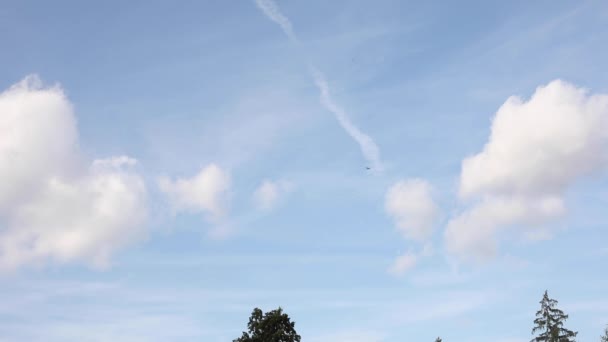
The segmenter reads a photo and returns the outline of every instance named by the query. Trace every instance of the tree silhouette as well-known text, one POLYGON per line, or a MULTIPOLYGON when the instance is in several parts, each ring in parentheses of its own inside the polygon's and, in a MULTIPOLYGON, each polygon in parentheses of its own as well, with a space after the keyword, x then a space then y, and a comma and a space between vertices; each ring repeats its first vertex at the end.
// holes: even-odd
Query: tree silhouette
POLYGON ((531 342, 574 342, 575 338, 578 333, 564 328, 564 322, 568 319, 568 315, 556 307, 558 302, 559 301, 549 298, 547 291, 546 290, 540 302, 541 306, 540 310, 536 312, 536 318, 534 321, 535 326, 532 330, 532 334, 539 333, 539 335, 532 339, 531 342))
POLYGON ((243 332, 243 336, 232 341, 235 342, 300 342, 301 338, 295 331, 295 322, 291 322, 287 314, 283 313, 282 308, 279 307, 278 309, 270 311, 265 314, 258 308, 254 309, 248 323, 248 332, 243 332))

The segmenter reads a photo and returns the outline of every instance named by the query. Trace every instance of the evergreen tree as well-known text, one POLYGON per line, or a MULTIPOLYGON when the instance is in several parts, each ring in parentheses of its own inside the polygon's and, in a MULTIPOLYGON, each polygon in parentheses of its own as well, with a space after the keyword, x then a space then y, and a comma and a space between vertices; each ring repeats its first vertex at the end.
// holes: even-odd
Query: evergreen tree
POLYGON ((608 326, 605 328, 604 335, 601 336, 601 340, 599 341, 604 342, 608 342, 608 326))
POLYGON ((295 322, 291 322, 287 314, 284 313, 280 307, 278 309, 270 311, 265 314, 258 308, 254 309, 248 323, 248 332, 243 332, 243 336, 232 341, 235 342, 300 342, 301 338, 295 331, 295 322))
POLYGON ((435 342, 442 342, 442 339, 439 337, 438 336, 435 342))
POLYGON ((540 310, 536 312, 536 318, 534 321, 535 326, 532 330, 532 335, 539 333, 531 342, 574 342, 575 338, 578 333, 564 328, 564 322, 568 319, 568 315, 556 307, 558 302, 559 301, 549 298, 547 291, 546 290, 540 302, 541 306, 540 310))

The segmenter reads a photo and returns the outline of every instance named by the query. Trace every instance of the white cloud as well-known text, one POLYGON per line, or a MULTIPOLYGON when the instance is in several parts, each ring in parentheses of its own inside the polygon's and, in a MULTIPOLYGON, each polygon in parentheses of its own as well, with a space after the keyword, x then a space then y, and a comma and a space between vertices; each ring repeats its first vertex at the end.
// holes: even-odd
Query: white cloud
POLYGON ((0 221, 4 225, 0 230, 0 269, 14 269, 30 263, 87 261, 98 266, 107 266, 111 255, 115 250, 145 236, 145 230, 143 226, 146 216, 146 192, 143 180, 132 168, 136 161, 126 156, 94 161, 90 167, 84 166, 78 154, 78 135, 72 107, 59 86, 44 88, 37 76, 29 76, 0 95, 0 201, 0 221))
POLYGON ((413 268, 414 268, 417 262, 418 258, 415 254, 411 253, 407 253, 398 257, 390 267, 388 270, 389 273, 396 276, 399 276, 404 274, 413 268))
POLYGON ((461 196, 466 197, 488 193, 505 195, 518 194, 532 195, 560 193, 577 178, 590 173, 605 165, 607 157, 604 153, 608 136, 606 129, 608 121, 608 95, 588 95, 585 90, 559 80, 538 88, 530 100, 526 102, 517 97, 511 97, 499 109, 493 121, 489 140, 482 152, 463 161, 460 188, 461 196))
POLYGON ((495 256, 497 249, 496 236, 499 228, 517 223, 529 225, 533 228, 527 236, 536 232, 543 228, 545 223, 562 215, 565 209, 561 198, 554 197, 540 198, 512 197, 493 197, 484 199, 456 217, 449 221, 445 234, 448 251, 458 255, 475 258, 479 260, 495 256))
POLYGON ((423 241, 429 238, 433 230, 433 225, 438 213, 438 209, 432 198, 432 187, 427 181, 420 179, 410 179, 396 182, 388 190, 385 197, 385 209, 388 215, 392 217, 396 226, 403 235, 408 239, 423 241))
POLYGON ((3 260, 11 268, 27 262, 50 258, 63 262, 81 259, 91 260, 97 266, 106 266, 112 252, 119 247, 145 234, 141 224, 145 218, 145 187, 142 179, 132 171, 124 169, 107 170, 94 166, 88 175, 75 179, 66 179, 53 178, 49 179, 42 190, 26 202, 18 206, 10 216, 10 224, 13 228, 6 231, 0 236, 0 245, 3 252, 3 260))
POLYGON ((388 270, 390 274, 398 276, 404 274, 415 267, 420 257, 427 257, 433 255, 433 249, 432 244, 428 241, 433 231, 433 226, 438 214, 438 209, 432 197, 432 187, 427 181, 420 179, 409 179, 399 181, 392 185, 388 190, 385 197, 385 211, 393 220, 397 228, 406 239, 421 242, 426 242, 421 251, 417 254, 410 252, 397 258, 388 270))
POLYGON ((530 100, 524 101, 517 97, 511 97, 499 109, 493 121, 489 140, 482 152, 463 160, 459 191, 461 198, 474 201, 472 206, 449 222, 445 234, 447 250, 459 256, 483 258, 496 254, 497 236, 505 227, 524 226, 533 230, 524 233, 528 236, 546 237, 548 233, 543 225, 565 213, 564 191, 582 177, 601 171, 606 166, 608 135, 608 95, 590 95, 587 91, 562 81, 557 80, 538 88, 530 100))
POLYGON ((264 180, 260 185, 255 191, 253 195, 253 200, 255 205, 258 209, 267 211, 272 209, 276 206, 283 196, 292 191, 293 187, 293 184, 287 181, 283 180, 274 181, 268 180, 264 180))
POLYGON ((197 174, 190 178, 179 178, 174 181, 167 178, 161 178, 159 181, 159 189, 167 195, 176 213, 182 211, 196 213, 205 213, 208 220, 214 223, 217 223, 227 216, 228 204, 231 186, 231 179, 229 173, 213 163, 200 170, 197 174))
POLYGON ((13 204, 20 201, 43 184, 50 175, 60 173, 73 162, 74 150, 78 141, 76 124, 71 105, 59 87, 42 89, 40 80, 35 76, 29 76, 0 94, 0 180, 0 210, 9 208, 13 204))

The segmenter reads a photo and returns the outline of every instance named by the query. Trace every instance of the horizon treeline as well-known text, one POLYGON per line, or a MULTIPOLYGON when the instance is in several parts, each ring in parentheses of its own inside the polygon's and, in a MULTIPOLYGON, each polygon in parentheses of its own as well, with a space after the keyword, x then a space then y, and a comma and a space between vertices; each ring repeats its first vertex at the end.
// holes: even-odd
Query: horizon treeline
MULTIPOLYGON (((301 342, 301 336, 297 334, 294 323, 280 306, 279 308, 265 313, 259 308, 255 308, 252 313, 247 326, 248 331, 242 333, 241 337, 233 340, 233 342, 301 342)), ((577 331, 570 330, 566 328, 565 324, 569 316, 557 307, 558 301, 549 297, 546 289, 540 302, 540 309, 536 312, 531 333, 533 337, 530 342, 576 342, 577 331)), ((599 342, 608 342, 608 324, 603 333, 599 338, 599 342)), ((443 342, 442 337, 437 337, 435 342, 443 342)))

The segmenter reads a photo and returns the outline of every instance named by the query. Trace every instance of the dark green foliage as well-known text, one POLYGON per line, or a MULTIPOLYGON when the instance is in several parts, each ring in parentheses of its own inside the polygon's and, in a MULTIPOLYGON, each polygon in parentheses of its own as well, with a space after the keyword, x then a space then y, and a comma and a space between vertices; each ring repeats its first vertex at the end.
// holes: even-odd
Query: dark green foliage
POLYGON ((546 290, 540 302, 541 306, 540 310, 536 312, 536 318, 534 321, 535 326, 532 330, 532 335, 538 333, 538 335, 530 341, 532 342, 574 342, 577 333, 564 328, 564 322, 568 319, 568 315, 567 315, 556 307, 557 301, 548 297, 547 291, 546 290))
POLYGON ((438 338, 434 341, 437 342, 442 342, 442 339, 440 337, 436 337, 438 338))
POLYGON ((295 331, 295 322, 291 322, 287 314, 284 313, 280 307, 278 309, 270 311, 265 314, 258 308, 254 309, 248 323, 248 332, 243 332, 243 336, 232 341, 235 342, 300 342, 301 338, 295 331))
POLYGON ((602 339, 599 341, 604 342, 608 342, 608 325, 605 329, 604 333, 600 338, 602 339))

